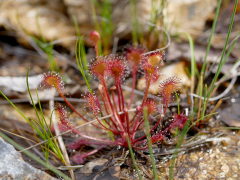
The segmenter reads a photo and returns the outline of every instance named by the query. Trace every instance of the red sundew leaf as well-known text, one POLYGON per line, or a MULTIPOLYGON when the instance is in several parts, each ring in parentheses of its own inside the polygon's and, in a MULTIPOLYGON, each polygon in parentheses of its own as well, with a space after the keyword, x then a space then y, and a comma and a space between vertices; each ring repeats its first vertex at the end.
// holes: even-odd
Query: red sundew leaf
POLYGON ((107 56, 101 56, 99 57, 100 61, 99 61, 96 59, 91 60, 91 61, 88 65, 89 69, 89 73, 95 77, 93 78, 99 78, 97 79, 105 80, 110 72, 109 71, 109 57, 107 56))
POLYGON ((86 155, 84 154, 80 154, 82 155, 78 154, 76 155, 75 155, 71 158, 74 163, 77 164, 83 164, 84 163, 86 159, 86 155))
POLYGON ((70 121, 67 117, 67 113, 64 107, 59 104, 56 108, 56 109, 59 113, 60 117, 60 121, 63 126, 68 130, 73 130, 73 129, 72 125, 70 121))
POLYGON ((42 80, 40 84, 41 87, 50 88, 54 87, 56 89, 60 91, 63 91, 64 89, 64 83, 58 73, 52 72, 47 73, 49 74, 44 73, 42 77, 42 80))
POLYGON ((141 46, 134 47, 129 45, 128 47, 127 45, 125 52, 126 50, 125 55, 126 58, 130 63, 131 64, 136 67, 138 67, 142 58, 141 56, 145 51, 146 53, 146 48, 145 48, 141 46))
POLYGON ((161 142, 164 138, 165 137, 161 134, 156 134, 152 136, 151 139, 152 144, 161 142))
POLYGON ((140 106, 137 108, 137 113, 142 114, 143 114, 143 108, 146 107, 147 107, 148 111, 148 113, 147 111, 148 115, 156 111, 157 109, 155 102, 153 99, 149 99, 151 100, 148 100, 140 106))
POLYGON ((168 104, 169 101, 172 93, 179 87, 180 79, 174 76, 175 77, 171 77, 165 80, 164 82, 160 83, 159 90, 160 93, 163 97, 163 101, 165 105, 168 104))
MULTIPOLYGON (((66 131, 65 125, 64 127, 62 124, 58 124, 58 128, 60 132, 62 132, 66 131)), ((53 124, 50 129, 51 132, 54 133, 55 133, 55 130, 53 124)))
POLYGON ((163 55, 161 53, 157 52, 156 52, 154 53, 153 53, 147 56, 146 57, 148 64, 149 64, 153 67, 155 67, 160 63, 161 63, 163 59, 162 58, 163 55))
POLYGON ((67 147, 71 148, 69 149, 77 150, 83 145, 88 145, 89 144, 89 140, 85 139, 81 139, 77 140, 77 141, 70 144, 67 144, 67 147))
MULTIPOLYGON (((155 69, 154 69, 153 73, 151 75, 151 80, 150 84, 152 84, 156 82, 160 76, 160 74, 157 68, 155 69)), ((145 73, 145 78, 147 83, 150 77, 148 73, 145 73)))
POLYGON ((107 63, 108 62, 104 61, 99 62, 95 60, 90 66, 89 64, 89 69, 91 74, 96 77, 99 78, 99 77, 102 78, 105 76, 107 68, 107 63))
POLYGON ((140 68, 144 70, 145 77, 147 81, 148 81, 151 76, 151 79, 155 79, 156 80, 159 75, 158 72, 158 68, 159 66, 157 65, 162 65, 163 57, 162 59, 163 54, 158 52, 154 52, 156 53, 151 53, 151 54, 144 57, 143 58, 140 63, 140 68))
POLYGON ((186 115, 182 113, 180 114, 176 114, 175 112, 174 117, 174 119, 170 126, 170 130, 171 129, 175 127, 177 127, 181 130, 182 130, 184 126, 188 119, 188 117, 186 117, 186 115))
POLYGON ((87 101, 89 106, 93 112, 93 113, 97 115, 101 109, 100 106, 99 100, 96 95, 93 94, 89 92, 86 92, 84 98, 85 96, 86 101, 87 101))
POLYGON ((116 81, 123 81, 125 77, 127 74, 127 67, 126 62, 123 58, 119 57, 111 56, 110 60, 109 61, 109 66, 108 66, 110 74, 114 77, 116 81))

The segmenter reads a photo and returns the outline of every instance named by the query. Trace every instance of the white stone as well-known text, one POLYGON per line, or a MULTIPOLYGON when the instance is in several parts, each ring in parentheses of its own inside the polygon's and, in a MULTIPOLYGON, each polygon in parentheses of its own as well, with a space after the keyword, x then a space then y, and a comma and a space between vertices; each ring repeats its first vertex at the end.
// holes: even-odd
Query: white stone
POLYGON ((229 166, 226 164, 224 164, 221 168, 221 170, 227 174, 229 171, 229 166))
POLYGON ((220 174, 219 172, 219 177, 222 178, 224 178, 226 176, 225 172, 221 172, 220 174))

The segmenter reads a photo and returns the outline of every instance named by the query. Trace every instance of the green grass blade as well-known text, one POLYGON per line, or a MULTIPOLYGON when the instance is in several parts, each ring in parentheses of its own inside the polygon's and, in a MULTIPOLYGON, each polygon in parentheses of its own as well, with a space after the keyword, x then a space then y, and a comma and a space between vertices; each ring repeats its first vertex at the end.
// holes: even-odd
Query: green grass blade
MULTIPOLYGON (((207 105, 208 100, 207 99, 207 86, 205 83, 205 87, 204 96, 203 105, 201 114, 201 118, 204 116, 206 107, 207 105)), ((199 108, 201 108, 200 106, 199 108)))
MULTIPOLYGON (((30 124, 31 124, 31 123, 27 117, 25 116, 24 115, 11 101, 1 92, 3 91, 0 91, 0 92, 5 99, 13 106, 24 119, 30 124)), ((37 129, 33 126, 33 127, 35 130, 37 129)))
POLYGON ((78 23, 75 15, 72 16, 75 27, 76 32, 78 37, 80 38, 80 33, 78 23))
POLYGON ((226 40, 224 48, 222 54, 219 64, 217 71, 211 83, 210 89, 207 97, 209 99, 214 87, 214 85, 219 75, 224 64, 223 63, 223 59, 225 54, 226 48, 228 43, 232 28, 233 24, 236 11, 237 6, 238 4, 238 0, 236 0, 235 3, 233 12, 230 24, 229 29, 226 40))
POLYGON ((151 162, 154 175, 155 179, 156 180, 158 180, 158 176, 156 167, 154 158, 153 153, 152 144, 151 142, 150 131, 148 119, 147 109, 148 108, 144 107, 144 118, 146 131, 147 135, 148 147, 150 155, 151 162))
POLYGON ((40 137, 44 140, 46 140, 45 136, 44 135, 40 129, 41 128, 43 127, 40 122, 37 121, 32 118, 28 118, 32 120, 32 122, 30 124, 40 137))
MULTIPOLYGON (((84 45, 84 43, 82 42, 82 38, 81 41, 81 45, 82 43, 81 48, 82 60, 85 72, 86 71, 87 71, 89 70, 87 65, 88 61, 87 63, 86 53, 84 45)), ((81 38, 79 28, 76 17, 73 15, 72 17, 73 19, 76 31, 78 37, 81 38)), ((88 74, 86 74, 88 81, 92 80, 91 79, 90 75, 88 74)))
POLYGON ((136 161, 134 155, 130 141, 128 134, 127 135, 127 141, 130 153, 133 163, 138 175, 140 180, 144 180, 143 179, 141 175, 136 161))
POLYGON ((180 107, 178 95, 176 90, 175 89, 176 100, 177 98, 177 103, 178 107, 177 105, 178 110, 178 114, 180 114, 180 107))
POLYGON ((191 76, 194 77, 196 73, 197 70, 196 65, 197 67, 196 62, 195 55, 194 42, 190 34, 188 33, 184 33, 188 38, 190 47, 191 55, 191 76))
MULTIPOLYGON (((89 71, 87 57, 86 59, 86 54, 85 47, 83 41, 81 41, 81 46, 80 50, 81 48, 82 59, 85 72, 88 72, 89 71)), ((89 73, 85 73, 86 76, 88 81, 90 82, 91 81, 91 77, 89 73)))
POLYGON ((33 106, 36 114, 39 121, 40 123, 41 120, 38 114, 37 109, 36 107, 33 99, 31 93, 29 86, 28 79, 30 68, 29 68, 27 73, 26 80, 27 87, 30 98, 33 106))
MULTIPOLYGON (((225 56, 223 63, 224 65, 226 62, 226 61, 231 53, 238 39, 236 39, 232 44, 229 49, 226 55, 225 56)), ((240 30, 239 32, 237 36, 240 35, 240 30)))
POLYGON ((133 1, 135 0, 130 0, 130 5, 131 19, 132 27, 132 31, 133 45, 135 42, 136 44, 138 40, 137 37, 137 19, 136 6, 136 2, 133 1))
POLYGON ((76 60, 80 71, 85 81, 89 91, 90 92, 92 93, 92 91, 87 78, 86 77, 83 66, 82 65, 81 50, 81 45, 82 37, 80 40, 79 39, 77 43, 76 41, 75 52, 76 60))
POLYGON ((210 36, 209 39, 209 41, 207 47, 205 56, 203 64, 201 71, 204 75, 204 72, 205 70, 207 57, 210 49, 212 38, 212 37, 214 33, 215 28, 218 16, 221 5, 222 0, 219 0, 218 3, 217 9, 215 13, 215 17, 213 23, 210 36))
MULTIPOLYGON (((228 71, 226 74, 225 72, 225 75, 218 81, 224 80, 229 74, 233 68, 240 60, 240 58, 239 58, 228 71)), ((218 86, 219 86, 219 85, 218 84, 218 86)))
POLYGON ((112 14, 111 1, 109 0, 104 0, 100 9, 100 12, 103 19, 101 22, 101 29, 102 31, 101 36, 105 38, 102 39, 103 45, 103 52, 108 52, 111 38, 113 30, 112 27, 112 14))

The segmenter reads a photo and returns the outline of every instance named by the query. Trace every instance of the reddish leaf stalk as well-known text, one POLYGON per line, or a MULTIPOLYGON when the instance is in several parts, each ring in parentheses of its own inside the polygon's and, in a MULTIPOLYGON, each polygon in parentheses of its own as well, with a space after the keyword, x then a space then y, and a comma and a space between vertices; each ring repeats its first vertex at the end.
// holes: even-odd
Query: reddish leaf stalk
MULTIPOLYGON (((101 96, 102 100, 104 104, 105 110, 108 115, 112 114, 109 112, 110 108, 107 108, 106 103, 105 104, 106 100, 103 95, 100 88, 98 88, 99 90, 99 92, 101 96)), ((116 124, 113 118, 114 117, 110 117, 110 119, 113 124, 116 130, 117 129, 118 129, 116 124)), ((105 122, 110 126, 108 127, 113 127, 109 125, 111 124, 109 124, 108 121, 105 122)))
POLYGON ((102 91, 100 89, 99 87, 98 89, 101 96, 102 100, 103 101, 106 112, 108 115, 113 114, 109 112, 110 108, 110 105, 108 104, 106 105, 107 100, 102 93, 102 91), (108 107, 107 108, 107 106, 108 106, 108 107))
POLYGON ((100 125, 107 130, 108 130, 114 133, 114 134, 118 134, 119 132, 114 130, 114 128, 112 127, 106 122, 110 127, 111 128, 106 127, 99 119, 95 113, 94 114, 95 116, 100 125))
POLYGON ((134 93, 136 82, 136 74, 137 70, 135 66, 133 67, 132 76, 132 89, 130 101, 128 108, 129 107, 130 109, 133 102, 134 93))
MULTIPOLYGON (((114 95, 114 91, 112 89, 111 94, 112 92, 112 98, 114 107, 116 112, 118 112, 118 111, 115 101, 114 95)), ((118 113, 117 114, 117 115, 120 120, 120 117, 118 113)))
POLYGON ((103 87, 103 91, 105 99, 107 102, 107 104, 108 108, 112 110, 113 113, 114 109, 111 102, 108 92, 106 85, 104 80, 101 80, 101 83, 103 87))
POLYGON ((147 84, 145 93, 142 103, 142 105, 146 102, 148 94, 148 92, 150 85, 152 74, 150 74, 149 77, 147 84))
MULTIPOLYGON (((121 111, 125 108, 124 104, 124 100, 121 86, 120 82, 117 82, 117 87, 118 101, 122 103, 119 104, 119 110, 121 111)), ((125 118, 124 114, 121 114, 120 116, 121 122, 124 122, 124 118, 125 118)))
POLYGON ((127 132, 130 137, 130 142, 132 138, 131 139, 130 132, 129 120, 129 116, 128 109, 126 108, 123 110, 125 114, 126 119, 125 117, 127 126, 127 132))
POLYGON ((120 83, 119 81, 117 86, 120 90, 120 94, 122 105, 122 109, 126 108, 125 107, 124 104, 124 100, 122 88, 120 83))
POLYGON ((76 164, 83 164, 85 162, 85 158, 90 155, 94 154, 104 147, 105 146, 107 145, 103 145, 98 148, 90 152, 81 154, 82 155, 78 154, 72 157, 73 162, 76 164))
MULTIPOLYGON (((119 126, 121 132, 124 132, 124 128, 119 118, 118 119, 118 114, 114 109, 110 99, 109 95, 107 91, 106 85, 104 81, 100 81, 104 84, 101 85, 103 85, 103 89, 105 93, 105 99, 106 97, 108 101, 112 110, 114 116, 118 125, 118 128, 119 126)), ((124 134, 121 133, 121 136, 125 137, 122 139, 125 139, 126 138, 124 134)))
POLYGON ((116 86, 117 86, 116 90, 117 88, 118 101, 119 111, 122 111, 123 107, 122 103, 123 104, 124 103, 122 97, 121 99, 121 94, 119 89, 119 85, 117 82, 116 86))
MULTIPOLYGON (((87 122, 90 122, 80 114, 71 104, 65 97, 57 87, 56 89, 60 95, 72 110, 80 117, 87 122)), ((103 129, 103 128, 94 124, 91 124, 98 128, 103 129)))

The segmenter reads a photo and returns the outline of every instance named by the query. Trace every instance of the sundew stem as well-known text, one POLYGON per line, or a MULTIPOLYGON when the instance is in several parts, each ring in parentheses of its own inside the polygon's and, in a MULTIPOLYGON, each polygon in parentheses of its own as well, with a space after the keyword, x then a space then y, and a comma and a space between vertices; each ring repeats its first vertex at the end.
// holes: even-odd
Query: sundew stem
MULTIPOLYGON (((126 121, 127 127, 127 132, 130 136, 130 132, 129 119, 129 113, 127 108, 126 108, 123 110, 125 114, 126 119, 125 117, 126 121)), ((131 140, 131 135, 130 138, 131 140)))
POLYGON ((134 93, 136 82, 136 68, 134 65, 132 73, 132 88, 130 101, 129 105, 129 109, 130 109, 133 102, 134 93))
MULTIPOLYGON (((115 109, 116 112, 118 112, 118 111, 115 101, 114 95, 114 91, 112 89, 112 95, 113 105, 115 109)), ((120 115, 118 114, 117 114, 119 118, 120 120, 120 115)))
POLYGON ((119 111, 122 111, 122 105, 121 104, 125 102, 122 102, 122 100, 120 96, 122 95, 120 95, 120 91, 117 83, 117 89, 116 87, 118 97, 118 101, 119 111))
POLYGON ((120 90, 120 94, 122 105, 122 109, 126 108, 125 107, 124 104, 124 100, 122 88, 120 82, 118 82, 118 87, 120 90))
MULTIPOLYGON (((124 132, 124 128, 119 118, 118 119, 118 115, 117 113, 114 109, 113 104, 112 106, 111 100, 109 96, 105 82, 102 80, 101 82, 103 86, 103 89, 105 97, 107 100, 112 110, 114 116, 119 127, 121 132, 124 132)), ((123 136, 126 136, 122 133, 120 133, 120 135, 121 135, 124 140, 126 138, 123 136)))
POLYGON ((150 87, 151 77, 152 79, 152 74, 149 74, 149 78, 147 83, 146 90, 142 103, 142 105, 146 102, 149 88, 150 87))

